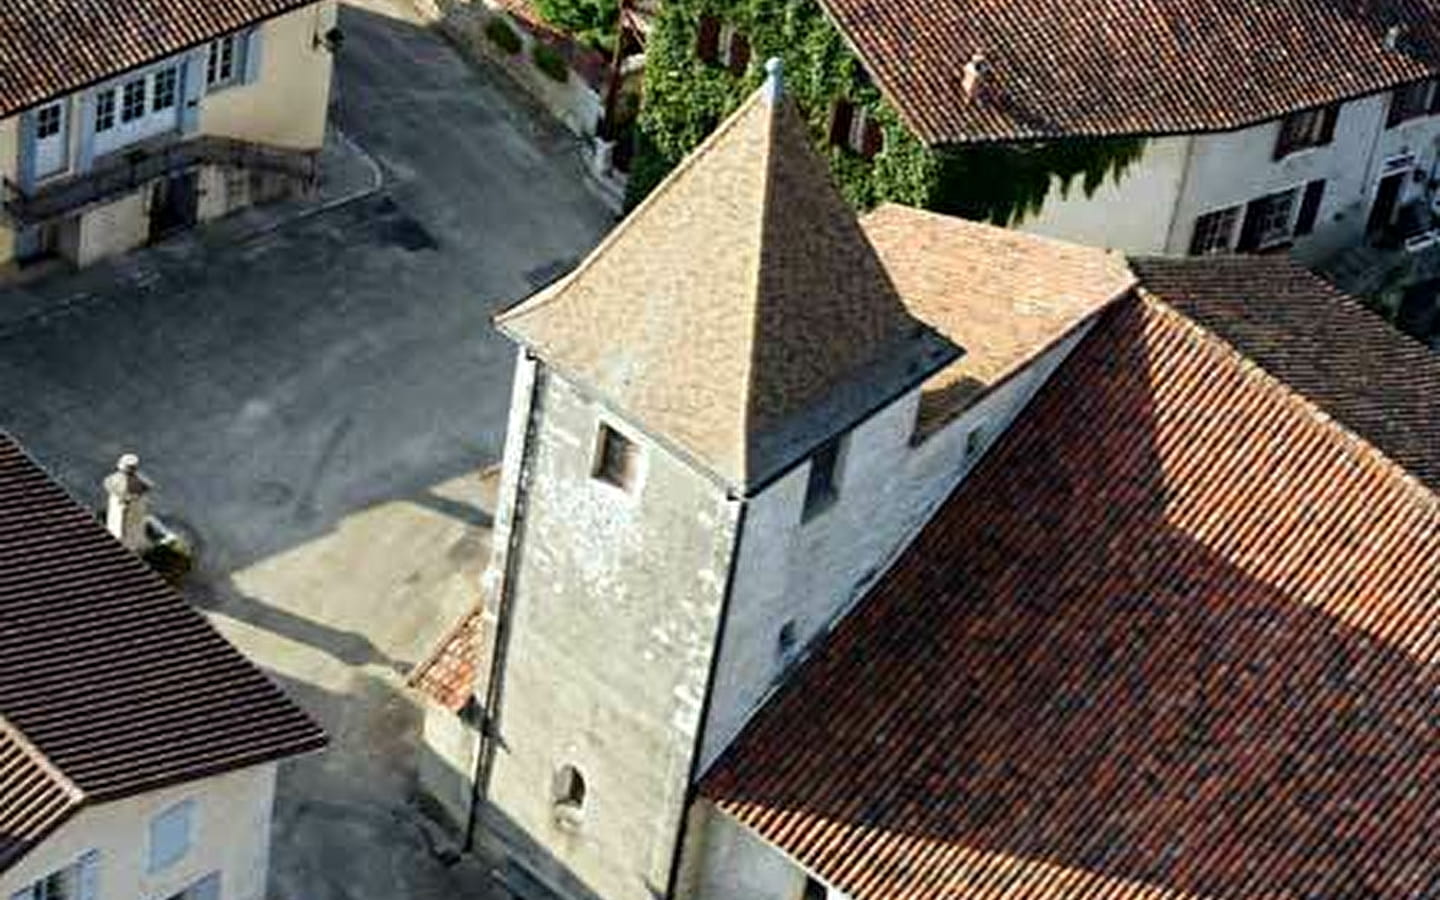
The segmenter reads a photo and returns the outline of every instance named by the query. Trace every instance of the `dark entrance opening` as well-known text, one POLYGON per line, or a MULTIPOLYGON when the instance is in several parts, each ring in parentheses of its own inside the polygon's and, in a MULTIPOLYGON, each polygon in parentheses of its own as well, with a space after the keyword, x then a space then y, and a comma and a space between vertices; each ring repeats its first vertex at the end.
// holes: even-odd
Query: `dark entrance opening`
POLYGON ((1409 175, 1408 170, 1385 175, 1380 181, 1367 225, 1366 234, 1372 238, 1382 234, 1394 223, 1400 193, 1409 175))
POLYGON ((198 173, 191 172, 170 177, 157 183, 154 188, 151 201, 149 237, 152 242, 180 230, 193 227, 198 219, 198 173))

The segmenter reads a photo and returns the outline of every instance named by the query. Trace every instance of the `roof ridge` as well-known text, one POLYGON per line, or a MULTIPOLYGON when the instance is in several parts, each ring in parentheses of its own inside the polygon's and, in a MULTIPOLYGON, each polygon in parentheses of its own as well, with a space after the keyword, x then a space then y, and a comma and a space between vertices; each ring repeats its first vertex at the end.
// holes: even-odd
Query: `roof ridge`
POLYGON ((764 90, 762 86, 743 102, 694 150, 685 156, 675 168, 597 244, 576 268, 537 293, 497 313, 492 320, 498 325, 551 304, 566 294, 569 287, 586 272, 643 217, 647 211, 669 193, 682 177, 708 155, 724 136, 729 133, 752 106, 761 101, 764 90))
POLYGON ((1275 389, 1292 405, 1321 427, 1331 431, 1351 448, 1381 464, 1385 471, 1414 494, 1417 503, 1440 514, 1440 497, 1406 468, 1372 442, 1326 411, 1314 401, 1273 374, 1222 336, 1184 313, 1150 290, 1142 281, 1135 289, 1138 296, 1158 311, 1178 322, 1196 336, 1232 359, 1245 376, 1275 389))

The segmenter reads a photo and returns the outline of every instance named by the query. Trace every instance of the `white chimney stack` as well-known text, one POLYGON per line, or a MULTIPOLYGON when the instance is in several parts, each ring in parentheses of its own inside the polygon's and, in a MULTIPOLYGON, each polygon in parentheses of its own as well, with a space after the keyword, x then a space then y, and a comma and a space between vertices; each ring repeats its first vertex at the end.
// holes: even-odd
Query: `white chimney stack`
POLYGON ((117 461, 116 471, 103 480, 108 497, 106 521, 108 530, 120 543, 133 552, 141 552, 146 546, 145 528, 148 515, 148 495, 152 488, 151 483, 139 472, 139 458, 134 454, 124 454, 117 461))
POLYGON ((983 87, 984 79, 988 69, 988 65, 984 53, 976 52, 966 64, 963 71, 962 87, 967 99, 974 99, 983 87))

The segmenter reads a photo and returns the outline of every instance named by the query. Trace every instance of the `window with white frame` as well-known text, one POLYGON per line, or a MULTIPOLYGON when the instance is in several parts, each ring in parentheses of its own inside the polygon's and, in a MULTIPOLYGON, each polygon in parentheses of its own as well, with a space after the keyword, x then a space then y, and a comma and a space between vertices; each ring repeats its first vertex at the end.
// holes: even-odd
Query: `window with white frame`
POLYGON ((1240 218, 1241 207, 1235 206, 1208 213, 1197 218, 1190 251, 1191 255, 1208 255, 1228 252, 1232 249, 1235 230, 1240 218))
POLYGON ((206 79, 207 88, 216 89, 230 85, 236 81, 239 67, 239 42, 242 37, 238 34, 230 34, 210 42, 207 56, 206 79))
POLYGON ((751 49, 747 37, 733 26, 728 24, 722 27, 719 40, 718 61, 734 74, 741 75, 747 70, 751 57, 751 49))
POLYGON ((192 842, 195 801, 185 800, 171 806, 154 817, 149 824, 149 852, 148 871, 152 873, 163 871, 183 859, 189 852, 192 842))
POLYGON ((124 83, 121 90, 121 107, 120 118, 122 123, 130 123, 143 117, 147 110, 146 98, 147 92, 146 78, 141 77, 124 83))
POLYGON ((97 134, 107 132, 115 126, 116 120, 116 95, 114 90, 106 90, 97 93, 95 98, 94 129, 97 134))
POLYGON ((78 858, 74 863, 49 873, 11 895, 11 900, 97 900, 97 881, 99 854, 95 851, 89 851, 78 858))
POLYGON ((830 140, 833 145, 843 147, 867 159, 872 158, 883 149, 884 139, 883 131, 869 110, 845 100, 839 100, 833 106, 830 129, 830 140))
POLYGON ((61 104, 56 103, 40 108, 36 115, 36 138, 43 139, 58 135, 62 129, 63 121, 61 104))
POLYGON ((151 112, 158 112, 175 107, 178 98, 179 70, 175 65, 161 70, 154 74, 151 103, 151 112))

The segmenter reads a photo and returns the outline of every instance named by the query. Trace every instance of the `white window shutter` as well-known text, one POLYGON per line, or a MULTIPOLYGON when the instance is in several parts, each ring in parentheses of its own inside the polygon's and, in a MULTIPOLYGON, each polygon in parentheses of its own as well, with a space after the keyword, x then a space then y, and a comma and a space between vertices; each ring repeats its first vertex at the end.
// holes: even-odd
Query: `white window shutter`
POLYGON ((98 850, 90 850, 81 856, 78 862, 78 881, 77 896, 78 900, 98 900, 99 896, 98 884, 99 876, 100 854, 98 850))
POLYGON ((263 57, 262 38, 264 26, 260 25, 249 30, 244 36, 244 72, 243 83, 248 84, 254 83, 260 80, 263 57))

